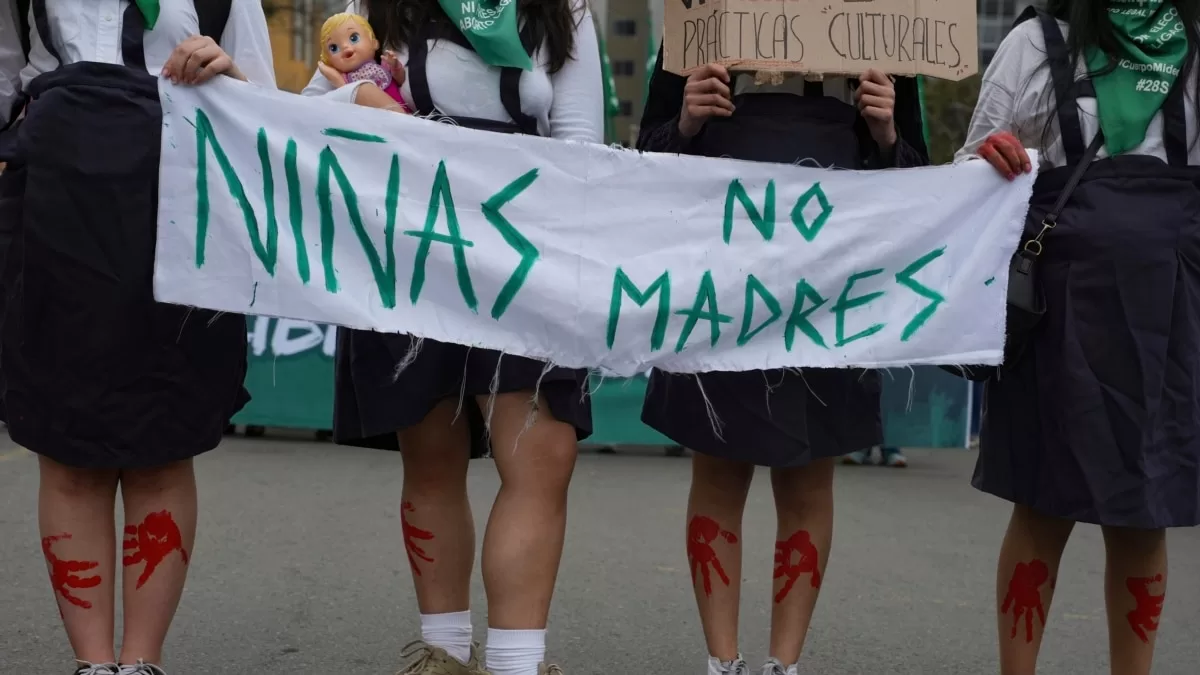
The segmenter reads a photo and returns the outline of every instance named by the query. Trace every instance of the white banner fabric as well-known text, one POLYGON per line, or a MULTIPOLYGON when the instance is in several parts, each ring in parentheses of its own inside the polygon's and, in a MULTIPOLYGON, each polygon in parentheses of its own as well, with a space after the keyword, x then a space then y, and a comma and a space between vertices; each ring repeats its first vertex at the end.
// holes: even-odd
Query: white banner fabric
POLYGON ((155 292, 161 302, 416 335, 630 377, 653 366, 672 372, 734 371, 791 367, 881 367, 923 364, 997 364, 1002 357, 1007 266, 1023 225, 1034 176, 1007 182, 983 161, 923 169, 859 172, 652 153, 465 129, 389 112, 302 97, 221 78, 202 87, 160 85, 164 110, 155 292))

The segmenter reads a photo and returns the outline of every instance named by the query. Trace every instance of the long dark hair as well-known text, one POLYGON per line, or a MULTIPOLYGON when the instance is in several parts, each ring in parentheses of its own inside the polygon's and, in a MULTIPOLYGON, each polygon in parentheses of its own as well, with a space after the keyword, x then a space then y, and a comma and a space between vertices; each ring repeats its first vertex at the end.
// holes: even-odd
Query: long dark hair
MULTIPOLYGON (((573 0, 517 0, 519 16, 532 31, 535 44, 544 44, 548 55, 548 72, 554 73, 560 70, 573 55, 575 44, 575 31, 582 16, 572 8, 573 0)), ((436 0, 366 0, 367 13, 372 27, 381 44, 393 48, 407 46, 416 34, 418 26, 430 21, 449 23, 449 19, 436 0)))

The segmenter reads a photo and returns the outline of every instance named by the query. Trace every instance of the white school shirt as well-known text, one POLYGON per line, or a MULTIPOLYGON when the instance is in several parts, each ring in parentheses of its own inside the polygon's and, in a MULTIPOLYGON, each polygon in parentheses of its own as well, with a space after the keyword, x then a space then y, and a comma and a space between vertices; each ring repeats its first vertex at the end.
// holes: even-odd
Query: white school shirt
MULTIPOLYGON (((583 0, 572 0, 577 24, 573 56, 554 74, 547 73, 548 53, 540 46, 533 56, 534 68, 522 74, 520 88, 522 111, 538 120, 540 134, 557 139, 597 143, 603 142, 604 108, 599 47, 591 14, 583 0)), ((442 114, 507 122, 510 118, 500 99, 500 69, 485 64, 476 53, 446 39, 429 42, 426 70, 432 102, 442 114)), ((318 71, 302 93, 308 96, 325 96, 334 100, 352 103, 359 82, 336 88, 318 71)), ((407 77, 400 93, 411 109, 414 105, 407 77)), ((347 11, 366 17, 366 8, 352 1, 347 11)), ((400 63, 408 64, 407 48, 396 49, 400 63)))
MULTIPOLYGON (((122 64, 121 33, 124 12, 130 0, 46 0, 46 7, 53 44, 67 65, 83 61, 122 64)), ((18 93, 40 74, 56 69, 60 64, 45 47, 34 24, 31 7, 29 18, 31 50, 27 61, 22 49, 17 19, 16 0, 0 0, 0 126, 5 124, 18 93)), ((263 86, 275 87, 273 60, 267 23, 260 0, 233 0, 228 21, 219 43, 249 80, 263 86)), ((171 52, 184 40, 199 33, 199 24, 192 0, 161 0, 161 13, 153 30, 144 35, 144 48, 147 70, 157 77, 171 52)))
MULTIPOLYGON (((974 157, 979 147, 993 133, 1009 131, 1027 148, 1039 150, 1041 170, 1065 166, 1066 158, 1056 114, 1056 101, 1053 91, 1053 82, 1046 56, 1044 36, 1039 20, 1029 20, 1017 25, 1001 44, 983 77, 980 94, 963 148, 956 153, 955 162, 974 157)), ((1197 74, 1194 69, 1186 91, 1185 110, 1190 165, 1200 164, 1200 145, 1196 141, 1200 129, 1195 101, 1197 74)), ((1154 156, 1166 161, 1163 133, 1163 115, 1161 110, 1152 120, 1143 143, 1126 154, 1154 156)), ((1090 143, 1099 130, 1096 99, 1080 97, 1077 103, 1085 144, 1090 143)), ((1086 79, 1087 65, 1079 62, 1076 69, 1076 80, 1086 79)), ((1102 147, 1096 158, 1108 157, 1107 149, 1102 147)), ((1067 23, 1059 21, 1064 36, 1068 35, 1067 23)))

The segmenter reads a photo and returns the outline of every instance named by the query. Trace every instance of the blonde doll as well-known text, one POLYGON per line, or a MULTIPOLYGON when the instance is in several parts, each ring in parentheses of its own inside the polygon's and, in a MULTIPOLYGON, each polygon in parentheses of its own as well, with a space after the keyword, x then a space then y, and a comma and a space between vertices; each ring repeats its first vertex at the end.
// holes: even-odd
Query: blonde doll
POLYGON ((385 52, 382 64, 374 58, 380 46, 367 19, 354 13, 340 13, 327 18, 320 31, 321 51, 319 70, 336 88, 352 82, 365 80, 373 82, 396 102, 396 106, 387 107, 406 113, 410 112, 403 100, 400 88, 404 84, 405 71, 392 52, 385 52))

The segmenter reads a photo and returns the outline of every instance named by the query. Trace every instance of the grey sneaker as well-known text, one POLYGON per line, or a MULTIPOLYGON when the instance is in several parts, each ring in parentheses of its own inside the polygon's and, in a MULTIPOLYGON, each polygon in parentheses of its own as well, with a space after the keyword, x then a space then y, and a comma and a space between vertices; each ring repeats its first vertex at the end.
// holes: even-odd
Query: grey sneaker
POLYGON ((884 448, 882 451, 882 464, 889 467, 900 468, 904 468, 908 466, 908 461, 899 448, 884 448))
POLYGON ((788 667, 784 666, 780 661, 774 658, 770 658, 764 665, 761 671, 761 675, 793 675, 794 671, 789 672, 788 667))
POLYGON ((167 675, 159 666, 151 664, 147 664, 143 661, 139 659, 137 664, 129 665, 120 665, 116 673, 119 675, 167 675))
MULTIPOLYGON (((740 653, 733 661, 719 663, 720 673, 723 675, 752 675, 748 665, 740 653)), ((712 672, 710 666, 710 673, 712 672)))
POLYGON ((842 455, 842 460, 843 464, 854 465, 878 465, 881 461, 881 449, 877 446, 842 455))
POLYGON ((550 664, 539 664, 538 671, 538 675, 564 675, 563 671, 558 665, 550 664))
POLYGON ((423 641, 418 640, 408 644, 402 651, 401 657, 410 661, 397 675, 489 675, 479 662, 478 644, 472 643, 470 661, 465 664, 452 657, 443 649, 429 645, 423 641))
POLYGON ((77 661, 77 668, 73 675, 118 675, 119 672, 118 667, 115 663, 101 664, 95 664, 83 661, 77 661))

